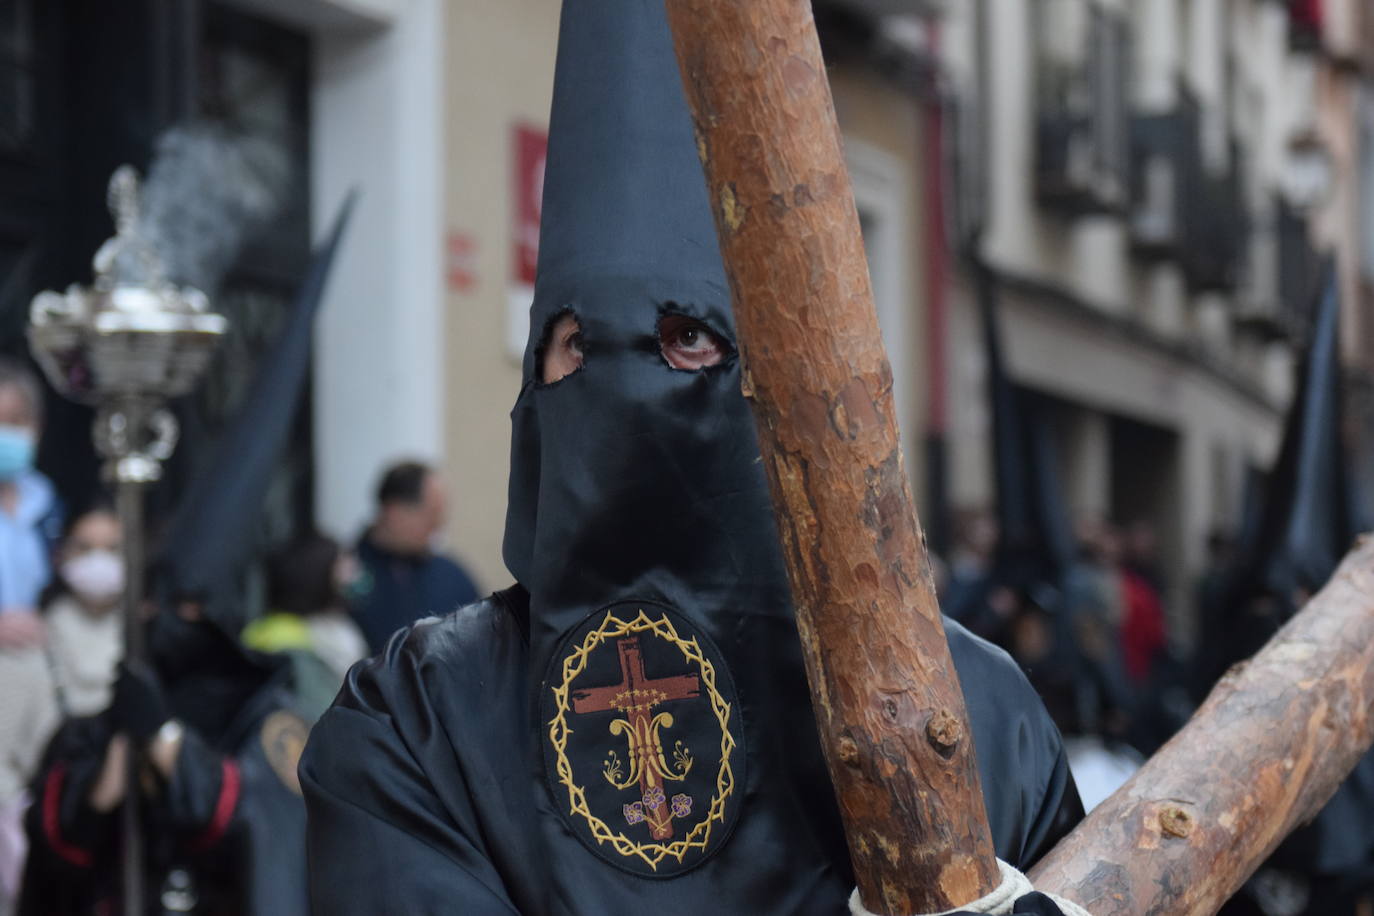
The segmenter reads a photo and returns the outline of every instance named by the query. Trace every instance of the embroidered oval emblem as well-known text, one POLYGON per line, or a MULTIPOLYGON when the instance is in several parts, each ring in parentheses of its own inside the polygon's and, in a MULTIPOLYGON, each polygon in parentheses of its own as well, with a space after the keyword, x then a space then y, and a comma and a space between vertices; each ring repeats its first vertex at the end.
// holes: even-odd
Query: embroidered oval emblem
POLYGON ((551 788, 566 822, 591 850, 613 864, 646 876, 671 877, 700 864, 724 843, 738 814, 744 757, 739 713, 729 672, 716 646, 679 613, 652 602, 620 602, 594 614, 572 632, 552 661, 541 699, 543 719, 548 725, 545 758, 551 788))
POLYGON ((260 733, 260 741, 266 760, 283 784, 298 796, 302 794, 297 773, 297 766, 308 737, 309 728, 300 717, 287 710, 276 710, 264 720, 260 733))

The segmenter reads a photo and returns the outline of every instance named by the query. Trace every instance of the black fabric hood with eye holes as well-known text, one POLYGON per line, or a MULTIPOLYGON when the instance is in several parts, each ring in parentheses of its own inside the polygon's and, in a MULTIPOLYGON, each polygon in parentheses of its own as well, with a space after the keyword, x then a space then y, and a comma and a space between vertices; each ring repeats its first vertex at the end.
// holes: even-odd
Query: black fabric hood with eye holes
POLYGON ((792 834, 818 862, 845 862, 843 839, 818 751, 781 561, 749 410, 740 394, 726 281, 661 3, 656 0, 569 0, 563 7, 543 198, 539 261, 522 390, 514 410, 509 504, 503 556, 530 595, 530 697, 540 723, 541 767, 560 834, 572 833, 592 855, 586 866, 659 878, 686 873, 714 855, 736 827, 748 795, 772 829, 753 834, 754 857, 780 867, 787 850, 758 848, 764 837, 792 834), (699 371, 673 370, 659 351, 658 322, 669 311, 697 318, 728 344, 722 363, 699 371), (584 367, 549 385, 539 382, 541 354, 553 322, 567 312, 577 317, 583 342, 584 367))
MULTIPOLYGON (((320 912, 369 913, 382 911, 551 914, 838 914, 854 884, 842 828, 821 753, 752 418, 740 391, 728 292, 661 0, 564 0, 559 40, 536 290, 522 387, 514 411, 505 560, 520 586, 394 637, 383 656, 356 669, 314 731, 300 770, 310 812, 314 905, 320 912), (668 311, 699 319, 728 344, 721 364, 696 371, 673 370, 660 353, 656 327, 668 311), (539 352, 551 321, 568 311, 578 317, 585 365, 550 385, 538 383, 539 352)), ((1055 841, 1079 810, 1057 732, 1021 674, 1005 655, 951 625, 951 650, 965 686, 995 841, 1002 857, 1024 866, 1055 841)))
MULTIPOLYGON (((659 878, 686 873, 732 842, 740 856, 731 868, 750 871, 764 884, 785 879, 806 895, 841 892, 849 881, 847 851, 817 739, 790 599, 751 414, 741 393, 727 283, 661 0, 564 0, 545 178, 538 271, 522 390, 514 410, 509 503, 504 549, 507 566, 529 593, 530 689, 541 724, 545 779, 561 820, 598 858, 622 870, 659 878), (668 311, 698 319, 728 343, 720 365, 696 371, 673 370, 661 355, 656 326, 668 311), (540 359, 552 322, 567 312, 577 316, 583 338, 584 368, 548 385, 539 382, 540 359)), ((1010 811, 1026 786, 1001 777, 988 796, 1004 795, 1010 811)), ((1002 830, 1019 859, 1027 836, 1002 830)))

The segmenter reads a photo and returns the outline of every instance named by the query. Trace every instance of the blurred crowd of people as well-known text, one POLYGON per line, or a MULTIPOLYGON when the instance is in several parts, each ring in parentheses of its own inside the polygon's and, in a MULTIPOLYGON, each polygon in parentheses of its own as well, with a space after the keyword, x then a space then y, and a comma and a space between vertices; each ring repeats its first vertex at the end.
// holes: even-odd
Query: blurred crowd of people
POLYGON ((118 812, 124 797, 131 744, 144 777, 141 813, 149 837, 149 898, 164 911, 304 913, 303 813, 294 766, 310 723, 328 706, 352 663, 381 650, 392 632, 420 617, 445 612, 477 598, 476 587, 462 567, 435 547, 445 522, 446 497, 439 473, 413 460, 386 469, 377 488, 374 519, 351 547, 310 529, 265 557, 266 605, 240 633, 207 614, 207 596, 178 593, 159 583, 156 563, 147 572, 149 598, 140 610, 147 646, 146 662, 125 662, 123 531, 111 503, 69 506, 33 462, 43 422, 42 388, 25 363, 0 358, 0 696, 0 913, 101 913, 117 892, 120 851, 118 812))
MULTIPOLYGON (((1154 525, 1144 518, 1117 523, 1097 515, 1083 515, 1075 521, 1073 562, 1053 576, 1033 576, 1019 587, 993 575, 1000 532, 993 512, 967 509, 957 515, 952 546, 944 563, 938 563, 942 610, 977 634, 1004 648, 1021 665, 1069 743, 1081 792, 1089 809, 1121 784, 1139 762, 1156 750, 1191 714, 1190 687, 1196 679, 1191 659, 1182 657, 1169 631, 1171 596, 1178 593, 1164 577, 1154 525)), ((1203 603, 1229 561, 1230 536, 1216 530, 1208 538, 1208 565, 1194 591, 1203 603)), ((1021 545, 1034 555, 1035 545, 1021 545)))

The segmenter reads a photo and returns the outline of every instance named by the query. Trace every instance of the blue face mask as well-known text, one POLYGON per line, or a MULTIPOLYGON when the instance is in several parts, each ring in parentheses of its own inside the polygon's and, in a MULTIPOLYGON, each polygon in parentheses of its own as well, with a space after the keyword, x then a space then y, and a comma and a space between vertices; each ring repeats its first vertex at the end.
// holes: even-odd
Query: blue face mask
POLYGON ((34 432, 28 427, 9 425, 0 425, 0 481, 9 481, 32 466, 35 444, 34 432))

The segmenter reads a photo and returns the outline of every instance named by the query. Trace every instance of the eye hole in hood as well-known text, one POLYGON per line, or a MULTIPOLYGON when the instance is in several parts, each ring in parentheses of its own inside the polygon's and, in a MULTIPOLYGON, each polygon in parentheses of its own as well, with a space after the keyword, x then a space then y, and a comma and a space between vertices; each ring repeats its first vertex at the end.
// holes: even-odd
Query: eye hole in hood
POLYGON ((658 325, 659 346, 661 354, 669 366, 678 370, 694 371, 718 365, 732 352, 729 343, 702 321, 679 312, 667 312, 660 317, 658 325))
POLYGON ((570 309, 565 309, 551 317, 547 323, 537 352, 538 376, 540 385, 551 385, 581 369, 584 364, 584 346, 581 324, 576 314, 570 309))

